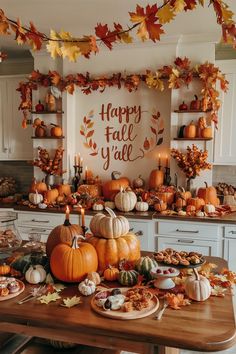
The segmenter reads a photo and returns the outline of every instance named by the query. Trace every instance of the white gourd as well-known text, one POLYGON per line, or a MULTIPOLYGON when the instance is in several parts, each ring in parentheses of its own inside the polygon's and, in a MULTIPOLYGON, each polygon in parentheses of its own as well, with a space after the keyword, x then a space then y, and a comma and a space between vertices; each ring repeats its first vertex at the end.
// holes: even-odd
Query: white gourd
POLYGON ((32 204, 36 205, 40 204, 43 200, 43 196, 41 194, 40 195, 36 189, 36 192, 34 193, 30 193, 29 196, 29 200, 32 204))
POLYGON ((198 269, 193 269, 194 274, 186 279, 185 286, 185 291, 187 296, 192 299, 196 301, 204 301, 210 297, 211 293, 211 286, 209 280, 205 277, 199 274, 197 270, 198 269))
POLYGON ((92 207, 93 210, 96 211, 102 211, 104 208, 103 204, 99 203, 94 203, 92 207))
POLYGON ((96 286, 94 282, 88 279, 86 279, 80 283, 78 287, 78 288, 82 295, 88 296, 94 293, 96 289, 96 286))
POLYGON ((115 201, 116 208, 121 211, 126 212, 133 210, 137 202, 137 198, 136 194, 133 191, 125 189, 127 190, 124 190, 123 188, 116 194, 114 202, 115 201))
POLYGON ((46 278, 46 272, 43 267, 42 265, 33 265, 35 266, 30 266, 28 270, 26 271, 25 275, 25 279, 26 279, 28 283, 33 284, 37 284, 43 282, 46 278))
POLYGON ((205 204, 204 207, 204 212, 209 213, 214 213, 215 211, 215 206, 213 204, 207 203, 209 204, 205 204))
POLYGON ((148 210, 149 208, 149 206, 147 202, 139 201, 141 202, 137 202, 135 205, 135 209, 138 211, 142 211, 140 212, 144 211, 143 212, 148 210))

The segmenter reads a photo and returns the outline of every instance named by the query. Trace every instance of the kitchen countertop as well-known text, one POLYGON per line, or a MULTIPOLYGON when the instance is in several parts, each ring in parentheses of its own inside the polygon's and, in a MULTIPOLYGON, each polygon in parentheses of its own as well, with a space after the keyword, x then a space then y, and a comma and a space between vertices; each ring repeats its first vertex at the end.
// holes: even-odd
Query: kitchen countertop
MULTIPOLYGON (((115 211, 117 215, 124 215, 128 218, 132 219, 145 220, 158 220, 156 219, 169 220, 187 221, 200 222, 215 223, 226 224, 236 224, 236 212, 219 217, 206 217, 208 216, 203 217, 189 216, 169 215, 165 215, 149 210, 151 211, 143 212, 132 211, 130 212, 124 213, 117 211, 115 211)), ((35 208, 29 208, 28 206, 11 204, 0 204, 0 208, 11 208, 17 211, 37 212, 58 213, 65 213, 64 208, 49 208, 45 209, 35 208)), ((92 216, 98 213, 97 211, 87 210, 85 215, 90 215, 92 216)), ((71 209, 71 214, 77 214, 79 211, 71 209)))

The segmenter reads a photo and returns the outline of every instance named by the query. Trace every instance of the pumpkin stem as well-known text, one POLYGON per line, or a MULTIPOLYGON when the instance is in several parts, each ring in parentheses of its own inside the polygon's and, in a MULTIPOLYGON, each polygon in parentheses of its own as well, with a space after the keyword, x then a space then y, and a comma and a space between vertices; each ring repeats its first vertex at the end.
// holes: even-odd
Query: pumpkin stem
POLYGON ((117 171, 113 171, 111 174, 112 181, 113 180, 117 180, 117 178, 118 180, 117 175, 120 176, 121 174, 121 173, 117 171))
POLYGON ((193 271, 197 281, 199 281, 200 280, 199 273, 198 274, 197 268, 193 268, 193 271))
POLYGON ((205 180, 204 183, 206 187, 207 188, 208 188, 208 184, 205 180))
POLYGON ((198 96, 195 94, 194 96, 195 100, 198 100, 198 96))
POLYGON ((105 207, 105 209, 112 218, 115 218, 116 216, 116 215, 112 209, 108 207, 105 207))
POLYGON ((78 244, 78 240, 81 239, 85 240, 85 237, 81 235, 76 235, 73 237, 72 244, 71 248, 73 249, 77 249, 79 248, 78 244))

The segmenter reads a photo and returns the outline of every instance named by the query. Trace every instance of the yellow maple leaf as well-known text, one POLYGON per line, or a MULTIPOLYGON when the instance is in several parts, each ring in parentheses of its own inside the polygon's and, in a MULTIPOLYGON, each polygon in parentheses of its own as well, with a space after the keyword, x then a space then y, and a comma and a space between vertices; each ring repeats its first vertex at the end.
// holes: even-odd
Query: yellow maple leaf
POLYGON ((57 56, 61 56, 62 55, 60 47, 60 42, 56 41, 60 39, 60 37, 58 33, 56 31, 52 30, 50 32, 50 38, 53 40, 49 40, 47 45, 46 46, 47 50, 51 55, 51 56, 54 60, 57 56))
POLYGON ((185 6, 186 6, 186 4, 184 0, 175 0, 174 4, 173 8, 174 6, 174 12, 177 13, 181 12, 183 11, 185 6))
POLYGON ((226 6, 222 6, 221 8, 222 12, 222 17, 224 21, 225 24, 229 24, 233 23, 233 17, 234 13, 230 10, 229 11, 227 4, 226 6))
POLYGON ((128 32, 124 33, 119 34, 121 41, 127 44, 128 44, 133 42, 133 39, 128 32))
POLYGON ((173 7, 172 8, 168 2, 165 6, 158 10, 157 15, 159 19, 159 22, 162 24, 168 23, 172 20, 173 20, 175 16, 174 12, 173 7))
POLYGON ((78 56, 82 54, 81 53, 79 46, 78 47, 79 42, 76 43, 72 41, 76 40, 73 38, 69 32, 62 31, 59 33, 60 39, 61 39, 63 43, 61 46, 61 53, 63 58, 68 57, 69 60, 73 62, 75 62, 78 56))
POLYGON ((43 304, 49 304, 51 302, 56 301, 61 298, 58 294, 57 292, 53 292, 55 293, 50 293, 46 295, 44 295, 38 298, 39 301, 43 304))
POLYGON ((81 298, 76 296, 71 297, 73 298, 64 298, 63 300, 63 304, 60 305, 64 307, 70 308, 79 304, 82 303, 81 298))
POLYGON ((139 38, 143 41, 147 40, 149 39, 149 35, 145 21, 143 22, 142 22, 138 28, 137 34, 139 38))

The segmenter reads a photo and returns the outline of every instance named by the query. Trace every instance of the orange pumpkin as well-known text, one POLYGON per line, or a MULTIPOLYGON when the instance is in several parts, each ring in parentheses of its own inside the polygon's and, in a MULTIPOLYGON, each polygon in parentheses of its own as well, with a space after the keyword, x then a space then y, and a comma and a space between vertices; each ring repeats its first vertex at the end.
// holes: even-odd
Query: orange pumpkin
POLYGON ((163 185, 164 181, 164 175, 163 171, 158 169, 155 169, 151 171, 149 178, 149 188, 152 189, 156 189, 160 186, 163 185))
POLYGON ((119 273, 119 269, 115 267, 109 265, 107 269, 105 269, 103 275, 105 280, 110 281, 116 281, 118 279, 119 273))
POLYGON ((72 224, 67 220, 66 219, 63 225, 56 226, 50 233, 47 240, 46 245, 46 253, 49 258, 53 250, 58 244, 63 243, 70 245, 71 245, 74 236, 83 234, 83 232, 82 228, 78 225, 72 224))
POLYGON ((141 257, 140 250, 140 242, 134 233, 129 232, 125 235, 118 238, 107 239, 93 236, 88 240, 95 248, 97 252, 98 258, 98 270, 103 271, 110 265, 118 268, 119 263, 122 259, 126 259, 128 261, 135 262, 141 257))
POLYGON ((130 182, 128 178, 127 177, 123 177, 117 178, 117 175, 120 175, 120 173, 115 171, 113 171, 111 175, 111 180, 108 181, 103 184, 102 189, 103 194, 104 198, 110 200, 114 200, 115 195, 120 191, 121 187, 125 189, 130 186, 130 182))
POLYGON ((185 126, 184 131, 184 138, 190 138, 188 139, 195 138, 197 134, 197 128, 193 121, 191 121, 191 123, 189 125, 185 126))
POLYGON ((51 123, 52 126, 53 124, 53 126, 50 131, 50 135, 53 137, 61 137, 63 135, 62 128, 58 125, 51 123))
POLYGON ((206 138, 212 138, 212 128, 210 127, 206 127, 202 129, 201 132, 201 137, 206 138))
POLYGON ((187 203, 185 199, 181 197, 178 197, 176 200, 175 205, 177 209, 181 209, 186 206, 187 203))
POLYGON ((11 267, 5 263, 4 262, 1 266, 0 264, 0 275, 5 275, 10 273, 11 269, 11 267))
POLYGON ((34 178, 30 187, 30 193, 36 193, 36 189, 38 193, 41 194, 47 191, 48 189, 46 183, 45 184, 44 179, 41 181, 37 182, 35 178, 34 178))
POLYGON ((98 197, 102 195, 102 189, 100 184, 90 184, 92 185, 87 184, 83 184, 78 187, 77 192, 81 193, 82 194, 88 194, 90 197, 95 198, 93 197, 98 197))
POLYGON ((192 214, 196 212, 196 207, 193 205, 187 205, 186 210, 187 214, 192 214))
POLYGON ((197 194, 198 197, 204 199, 206 205, 207 204, 212 204, 215 206, 219 205, 220 203, 219 198, 217 198, 217 192, 215 188, 216 187, 211 186, 207 186, 209 185, 205 182, 204 182, 206 186, 205 188, 199 188, 197 194))
POLYGON ((57 186, 57 189, 60 196, 65 195, 63 196, 67 196, 71 194, 71 188, 69 184, 64 183, 64 180, 63 183, 57 186))
POLYGON ((50 267, 53 274, 56 278, 62 281, 67 282, 79 282, 84 279, 85 279, 88 273, 96 271, 98 266, 98 261, 97 254, 95 249, 90 243, 86 242, 78 242, 78 238, 82 236, 75 236, 71 246, 67 244, 62 243, 57 245, 53 250, 50 259, 50 267))
POLYGON ((159 202, 155 202, 154 207, 155 210, 159 212, 164 211, 167 209, 167 203, 161 200, 157 201, 159 202))
POLYGON ((57 189, 55 188, 51 189, 49 186, 49 188, 45 193, 45 199, 46 199, 48 203, 55 203, 57 198, 59 195, 59 193, 57 189))
POLYGON ((193 198, 189 198, 187 202, 188 205, 190 205, 194 206, 196 210, 201 210, 205 204, 205 203, 204 199, 197 197, 193 198))
POLYGON ((178 187, 177 198, 179 197, 182 198, 187 201, 188 199, 192 197, 192 195, 190 191, 184 191, 186 190, 182 187, 178 187))
POLYGON ((157 192, 156 194, 158 198, 169 205, 171 205, 173 203, 174 199, 174 197, 175 193, 173 192, 157 192))

